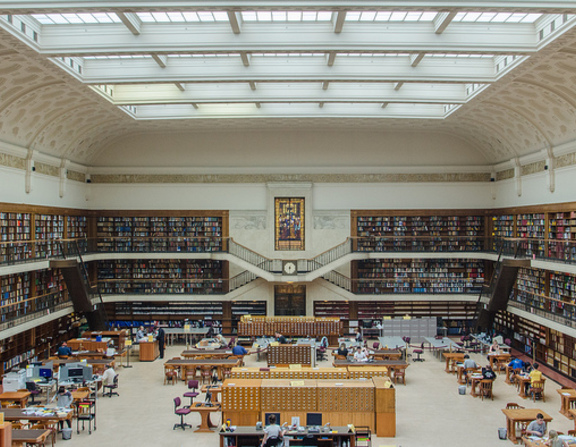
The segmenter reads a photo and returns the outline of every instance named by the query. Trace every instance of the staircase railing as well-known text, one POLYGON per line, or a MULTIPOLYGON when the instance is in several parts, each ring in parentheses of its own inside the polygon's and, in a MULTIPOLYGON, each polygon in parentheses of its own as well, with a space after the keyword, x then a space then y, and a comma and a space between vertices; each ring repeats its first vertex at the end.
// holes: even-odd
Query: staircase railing
POLYGON ((246 270, 235 276, 229 280, 229 291, 233 291, 253 281, 258 278, 258 275, 250 271, 246 270))
POLYGON ((336 271, 332 270, 321 276, 326 280, 334 284, 339 287, 344 289, 350 292, 352 291, 352 280, 336 271))
POLYGON ((99 306, 102 311, 106 326, 108 323, 108 319, 102 295, 97 285, 91 286, 89 273, 81 253, 80 245, 85 249, 89 243, 86 239, 82 240, 75 239, 66 241, 66 245, 62 244, 62 256, 65 258, 69 256, 78 258, 81 271, 83 277, 89 293, 97 297, 99 306), (80 240, 81 244, 78 244, 80 240))
MULTIPOLYGON (((249 249, 246 247, 237 243, 230 237, 228 244, 228 252, 234 255, 240 259, 263 270, 271 272, 273 271, 275 261, 265 257, 254 251, 249 249)), ((281 265, 275 270, 280 271, 281 265)))
POLYGON ((305 260, 307 265, 306 271, 310 272, 329 264, 339 259, 348 254, 352 253, 352 238, 347 238, 344 242, 324 252, 309 260, 305 260))

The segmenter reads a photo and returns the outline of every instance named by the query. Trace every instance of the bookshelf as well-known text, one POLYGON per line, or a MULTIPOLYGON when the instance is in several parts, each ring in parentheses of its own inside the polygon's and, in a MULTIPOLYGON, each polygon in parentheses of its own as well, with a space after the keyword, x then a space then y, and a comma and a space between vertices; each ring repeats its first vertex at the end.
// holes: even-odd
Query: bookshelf
POLYGON ((512 299, 521 303, 525 303, 529 301, 533 303, 537 303, 540 309, 551 310, 547 308, 548 305, 544 297, 546 293, 546 272, 538 269, 526 268, 519 268, 517 279, 513 292, 512 299))
POLYGON ((435 211, 417 211, 413 213, 402 215, 400 211, 368 211, 352 210, 351 215, 352 235, 355 239, 355 250, 372 252, 405 251, 409 252, 420 251, 446 252, 461 251, 477 251, 482 250, 484 243, 485 229, 485 217, 476 211, 445 214, 435 211))
POLYGON ((223 306, 223 302, 207 301, 187 301, 179 302, 152 301, 148 302, 128 302, 106 303, 106 309, 110 320, 136 322, 156 320, 182 322, 186 319, 193 320, 222 320, 223 306))
POLYGON ((26 272, 24 273, 8 275, 0 277, 0 294, 1 298, 0 303, 0 312, 1 322, 6 322, 18 318, 21 312, 19 303, 29 298, 31 294, 31 277, 30 273, 26 272))
POLYGON ((32 253, 31 246, 25 242, 31 240, 31 217, 30 213, 11 212, 0 212, 0 261, 3 263, 9 263, 23 261, 32 257, 32 253))
POLYGON ((558 301, 552 301, 549 310, 557 314, 563 315, 564 317, 572 319, 576 318, 574 311, 574 306, 566 306, 565 303, 576 303, 575 295, 576 291, 576 276, 571 274, 556 272, 549 272, 549 296, 558 301))
POLYGON ((98 240, 98 250, 108 252, 218 252, 224 250, 223 238, 227 237, 227 212, 216 211, 211 215, 200 214, 187 216, 165 216, 157 215, 153 216, 101 215, 97 218, 96 228, 98 240))
POLYGON ((62 248, 59 240, 64 238, 64 216, 60 215, 42 214, 34 214, 34 231, 36 243, 35 246, 35 258, 44 258, 62 254, 62 248))
POLYGON ((228 292, 228 261, 222 261, 184 259, 164 259, 160 260, 120 260, 98 261, 98 282, 101 294, 222 294, 228 292))
POLYGON ((421 259, 369 259, 352 262, 353 280, 353 290, 358 294, 453 294, 479 294, 484 280, 484 261, 461 260, 421 259))

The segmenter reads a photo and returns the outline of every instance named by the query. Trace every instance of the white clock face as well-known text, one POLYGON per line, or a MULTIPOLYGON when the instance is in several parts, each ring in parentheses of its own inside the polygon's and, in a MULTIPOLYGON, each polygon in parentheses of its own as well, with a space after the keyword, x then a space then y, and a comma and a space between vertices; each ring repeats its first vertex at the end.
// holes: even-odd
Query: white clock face
POLYGON ((296 266, 295 264, 291 262, 288 262, 284 264, 284 269, 285 273, 289 274, 293 274, 296 270, 296 266))

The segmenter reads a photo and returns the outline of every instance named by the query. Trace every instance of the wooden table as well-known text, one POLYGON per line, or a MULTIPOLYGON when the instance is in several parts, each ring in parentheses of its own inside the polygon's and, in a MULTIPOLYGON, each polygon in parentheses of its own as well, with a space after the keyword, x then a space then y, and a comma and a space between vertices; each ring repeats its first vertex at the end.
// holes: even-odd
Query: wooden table
POLYGON ((571 403, 576 401, 576 389, 557 389, 557 391, 560 396, 561 400, 561 404, 560 413, 571 419, 572 419, 572 415, 568 412, 571 408, 571 403))
POLYGON ((184 350, 180 355, 184 358, 194 358, 198 356, 202 356, 205 358, 228 358, 228 356, 234 355, 231 350, 226 349, 214 350, 205 350, 191 349, 189 350, 184 350))
POLYGON ((477 391, 476 391, 479 384, 483 379, 483 375, 481 374, 472 374, 471 377, 471 388, 470 395, 473 397, 477 397, 478 395, 477 391))
POLYGON ((568 417, 574 420, 575 429, 576 431, 576 409, 569 409, 568 412, 568 417))
POLYGON ((186 381, 187 373, 186 375, 188 369, 195 368, 200 366, 207 365, 217 369, 217 373, 220 380, 222 379, 221 370, 224 367, 233 367, 238 366, 240 359, 171 359, 163 364, 178 367, 181 369, 181 379, 186 381))
POLYGON ((0 402, 4 403, 9 402, 17 402, 20 406, 22 408, 26 407, 28 397, 32 394, 28 391, 17 391, 15 392, 5 392, 0 395, 0 402))
POLYGON ((552 422, 553 418, 543 411, 538 409, 502 409, 502 411, 506 417, 506 424, 508 439, 517 444, 519 438, 516 437, 516 423, 529 423, 536 419, 537 414, 541 413, 544 417, 546 423, 552 422))
POLYGON ((445 357, 446 361, 445 371, 448 373, 456 372, 456 370, 452 367, 458 362, 463 362, 464 360, 464 353, 449 352, 444 352, 443 355, 445 357))
MULTIPOLYGON (((527 386, 530 384, 531 380, 530 376, 526 374, 524 375, 516 375, 516 379, 519 393, 519 396, 524 399, 526 399, 527 398, 526 391, 527 386)), ((546 379, 543 375, 541 380, 545 383, 546 379)))
POLYGON ((201 423, 198 428, 195 432, 212 432, 212 428, 217 427, 210 421, 210 413, 216 412, 220 412, 221 408, 220 404, 213 404, 212 406, 208 406, 204 403, 196 403, 188 408, 193 412, 199 412, 201 417, 201 423))
MULTIPOLYGON (((324 427, 319 432, 311 433, 307 431, 287 431, 286 437, 300 437, 311 436, 315 438, 319 438, 317 442, 321 445, 332 445, 336 446, 347 445, 353 447, 355 444, 355 434, 350 432, 346 426, 342 427, 331 427, 330 431, 324 431, 324 427)), ((251 426, 239 426, 232 432, 219 432, 220 438, 220 447, 224 447, 229 444, 225 440, 225 438, 231 441, 235 446, 250 445, 254 445, 259 446, 264 435, 264 430, 257 430, 251 426)), ((295 439, 294 444, 300 445, 295 439)))
MULTIPOLYGON (((112 359, 105 359, 87 358, 86 361, 87 364, 92 365, 94 374, 101 373, 106 369, 106 365, 111 364, 114 369, 115 365, 115 361, 112 359)), ((74 358, 62 359, 53 359, 45 360, 44 364, 48 362, 53 362, 53 367, 56 372, 61 365, 72 363, 79 363, 79 360, 74 358)))
POLYGON ((12 442, 16 442, 21 443, 28 445, 44 445, 47 438, 52 434, 51 430, 41 429, 19 429, 17 430, 12 430, 12 442))
POLYGON ((491 368, 495 371, 499 371, 501 370, 501 366, 504 362, 505 364, 509 363, 511 356, 509 353, 502 353, 498 354, 488 354, 488 356, 490 363, 491 368))
POLYGON ((2 408, 0 410, 4 415, 4 419, 7 421, 17 421, 26 420, 36 422, 63 421, 68 419, 72 419, 73 413, 72 411, 67 412, 57 413, 52 412, 39 414, 28 414, 25 410, 17 408, 2 408))
POLYGON ((206 393, 209 391, 211 394, 211 402, 217 404, 215 403, 219 403, 219 396, 222 391, 222 386, 220 385, 204 385, 200 388, 202 392, 206 393))
POLYGON ((373 351, 369 350, 370 356, 376 360, 398 360, 402 357, 403 353, 399 350, 377 350, 373 351))

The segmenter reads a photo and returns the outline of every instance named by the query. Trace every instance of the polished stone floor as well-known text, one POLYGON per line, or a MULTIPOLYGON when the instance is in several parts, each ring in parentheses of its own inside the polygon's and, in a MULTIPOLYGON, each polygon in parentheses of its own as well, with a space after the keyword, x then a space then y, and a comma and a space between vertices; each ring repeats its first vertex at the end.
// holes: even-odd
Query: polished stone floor
MULTIPOLYGON (((546 381, 546 402, 520 399, 515 387, 505 383, 503 374, 499 376, 494 385, 494 401, 458 394, 458 386, 455 376, 444 372, 444 363, 426 351, 426 361, 419 363, 412 362, 407 370, 407 386, 397 385, 397 438, 373 438, 372 446, 421 447, 441 447, 463 445, 470 447, 484 447, 498 445, 513 445, 509 440, 498 440, 498 428, 505 427, 505 418, 501 411, 510 402, 516 402, 528 408, 539 408, 551 415, 553 420, 549 427, 564 432, 574 428, 574 422, 559 413, 560 406, 559 385, 550 379, 546 381)), ((184 382, 174 385, 163 385, 163 361, 159 360, 148 363, 131 362, 133 369, 116 368, 120 375, 119 393, 121 397, 100 398, 98 402, 97 430, 90 435, 85 431, 77 435, 75 421, 72 441, 58 440, 57 444, 82 447, 121 446, 190 446, 219 447, 219 437, 216 433, 198 434, 189 429, 185 431, 172 429, 179 418, 173 414, 173 398, 182 395, 186 390, 184 382)), ((167 358, 179 355, 183 349, 182 345, 167 348, 167 358)), ((185 421, 195 426, 200 422, 199 414, 189 414, 185 421)), ((255 356, 247 356, 246 366, 257 366, 255 356)), ((486 359, 479 354, 471 354, 479 364, 486 364, 486 359)), ((219 422, 219 415, 212 420, 219 422)), ((328 361, 321 366, 329 366, 328 361)))

